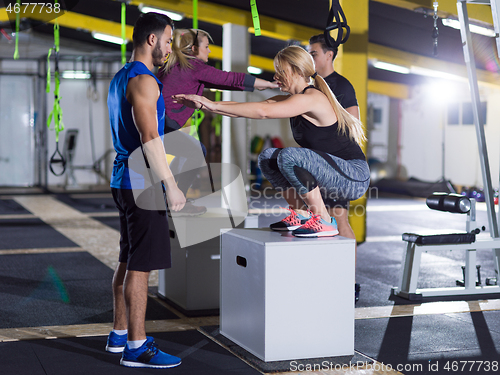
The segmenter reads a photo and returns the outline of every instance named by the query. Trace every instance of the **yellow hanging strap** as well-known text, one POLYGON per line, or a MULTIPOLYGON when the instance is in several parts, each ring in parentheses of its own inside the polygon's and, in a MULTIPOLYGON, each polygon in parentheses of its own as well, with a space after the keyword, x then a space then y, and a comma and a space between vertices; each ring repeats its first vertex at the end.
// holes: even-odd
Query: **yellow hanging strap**
POLYGON ((205 115, 203 111, 199 110, 195 110, 191 118, 191 122, 190 135, 194 137, 199 140, 198 133, 199 126, 200 126, 205 117, 205 115))
MULTIPOLYGON (((19 59, 19 52, 18 47, 19 37, 20 17, 20 11, 16 12, 16 26, 15 45, 15 49, 13 57, 15 61, 16 60, 19 59)), ((20 5, 20 0, 17 0, 17 4, 19 8, 20 5)))
MULTIPOLYGON (((51 171, 54 175, 59 176, 65 172, 66 166, 66 161, 60 152, 58 147, 59 137, 59 132, 64 131, 64 125, 62 121, 62 109, 60 105, 61 96, 60 95, 60 83, 59 60, 59 48, 60 44, 59 29, 59 25, 56 17, 54 27, 54 48, 49 50, 48 58, 47 83, 46 92, 50 93, 50 56, 53 49, 55 52, 55 68, 54 77, 55 81, 54 94, 54 102, 53 109, 50 113, 47 119, 47 126, 49 129, 53 118, 54 122, 54 128, 56 135, 56 149, 50 159, 49 166, 51 171), (56 164, 61 164, 63 169, 59 172, 56 172, 53 167, 56 164)), ((56 0, 55 4, 57 4, 56 0)))
POLYGON ((255 36, 259 36, 261 35, 261 31, 260 22, 259 16, 256 3, 256 0, 250 0, 252 19, 253 19, 254 31, 255 36))
MULTIPOLYGON (((54 129, 56 133, 56 143, 59 139, 59 132, 64 131, 64 125, 62 121, 62 110, 60 104, 60 75, 58 63, 59 57, 59 25, 56 19, 56 23, 54 24, 55 56, 55 70, 54 75, 55 81, 54 98, 54 102, 53 109, 49 115, 47 121, 47 125, 49 129, 53 118, 54 122, 54 129)), ((47 92, 50 92, 50 62, 49 64, 48 73, 48 77, 47 92)), ((50 58, 50 51, 49 53, 48 58, 50 58)))
POLYGON ((198 0, 193 0, 193 29, 198 29, 198 0))
POLYGON ((124 1, 121 6, 121 35, 122 39, 121 50, 121 61, 122 65, 126 65, 126 43, 127 45, 126 36, 126 4, 124 1))

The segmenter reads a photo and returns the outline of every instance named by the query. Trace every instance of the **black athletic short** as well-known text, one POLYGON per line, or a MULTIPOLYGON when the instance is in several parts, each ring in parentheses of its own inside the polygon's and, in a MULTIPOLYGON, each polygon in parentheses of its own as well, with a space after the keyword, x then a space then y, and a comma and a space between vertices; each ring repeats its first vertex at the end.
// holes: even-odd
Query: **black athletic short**
POLYGON ((169 229, 166 211, 145 210, 138 207, 135 202, 132 190, 112 188, 112 194, 117 207, 119 211, 120 225, 120 249, 119 262, 123 263, 127 263, 127 270, 147 272, 153 270, 171 268, 171 263, 170 242, 169 229))

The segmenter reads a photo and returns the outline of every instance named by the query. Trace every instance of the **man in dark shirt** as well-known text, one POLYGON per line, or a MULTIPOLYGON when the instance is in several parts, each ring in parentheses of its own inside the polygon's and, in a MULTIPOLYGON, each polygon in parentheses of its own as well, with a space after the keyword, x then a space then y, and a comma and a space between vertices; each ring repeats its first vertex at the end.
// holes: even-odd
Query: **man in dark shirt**
POLYGON ((317 73, 325 80, 341 105, 351 114, 355 117, 359 119, 359 109, 354 88, 346 78, 334 71, 334 58, 336 57, 337 51, 326 45, 323 33, 310 38, 309 43, 309 51, 314 60, 317 73))
MULTIPOLYGON (((316 72, 325 80, 341 105, 348 112, 359 120, 359 109, 355 91, 352 85, 346 78, 334 71, 334 60, 337 54, 337 50, 330 47, 326 44, 324 34, 319 34, 310 38, 308 49, 315 63, 316 72)), ((348 212, 349 202, 327 199, 325 203, 330 215, 336 219, 338 226, 339 235, 349 238, 355 239, 355 235, 348 221, 348 212)), ((359 298, 359 284, 356 284, 356 303, 359 298)))

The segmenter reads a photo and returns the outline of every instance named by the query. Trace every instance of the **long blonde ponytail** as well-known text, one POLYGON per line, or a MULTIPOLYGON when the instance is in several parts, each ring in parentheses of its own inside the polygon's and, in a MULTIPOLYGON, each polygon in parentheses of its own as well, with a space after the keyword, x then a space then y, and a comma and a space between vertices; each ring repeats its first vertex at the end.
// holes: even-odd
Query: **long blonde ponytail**
POLYGON ((196 58, 197 51, 201 37, 206 36, 211 42, 212 39, 209 33, 203 30, 193 29, 175 29, 173 33, 172 52, 171 52, 165 65, 160 70, 165 74, 167 74, 173 66, 179 63, 182 69, 193 69, 192 65, 190 61, 191 60, 196 58))
POLYGON ((322 77, 316 74, 316 75, 313 79, 315 87, 326 95, 337 117, 339 133, 344 135, 348 132, 350 138, 359 144, 366 141, 366 138, 361 121, 353 116, 342 107, 326 82, 322 77))

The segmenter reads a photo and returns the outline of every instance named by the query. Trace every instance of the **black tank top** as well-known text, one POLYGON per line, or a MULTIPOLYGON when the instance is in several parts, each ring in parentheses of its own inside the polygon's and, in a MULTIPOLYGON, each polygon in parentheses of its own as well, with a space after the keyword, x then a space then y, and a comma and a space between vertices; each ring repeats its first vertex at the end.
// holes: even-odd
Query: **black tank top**
MULTIPOLYGON (((356 142, 350 139, 348 129, 345 135, 340 134, 338 130, 338 122, 328 126, 316 126, 305 118, 300 115, 295 117, 290 118, 290 122, 293 135, 296 142, 302 147, 324 152, 341 158, 345 160, 351 160, 355 159, 366 160, 364 153, 356 142)), ((313 86, 308 86, 300 93, 303 94, 308 88, 316 88, 313 86)))

